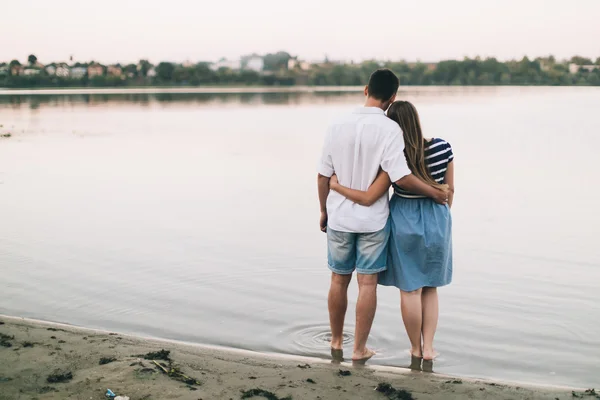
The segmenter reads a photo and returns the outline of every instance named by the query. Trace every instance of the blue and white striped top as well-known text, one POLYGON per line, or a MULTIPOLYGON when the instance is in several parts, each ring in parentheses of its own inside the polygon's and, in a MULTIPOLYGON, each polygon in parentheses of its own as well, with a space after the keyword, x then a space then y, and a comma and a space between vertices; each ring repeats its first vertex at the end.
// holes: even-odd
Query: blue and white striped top
MULTIPOLYGON (((433 178, 436 182, 441 184, 445 183, 445 174, 449 164, 454 158, 453 152, 450 144, 442 139, 438 138, 435 138, 425 144, 425 162, 433 178)), ((401 197, 408 198, 425 198, 425 196, 414 194, 402 189, 394 183, 393 186, 395 194, 401 197)))

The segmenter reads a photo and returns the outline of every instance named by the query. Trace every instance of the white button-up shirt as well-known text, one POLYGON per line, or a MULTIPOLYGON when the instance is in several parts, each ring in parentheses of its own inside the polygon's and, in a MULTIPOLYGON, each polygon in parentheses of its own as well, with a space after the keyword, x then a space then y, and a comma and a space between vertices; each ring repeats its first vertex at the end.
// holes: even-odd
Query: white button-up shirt
MULTIPOLYGON (((354 189, 366 191, 376 178, 380 167, 389 174, 390 179, 394 182, 411 173, 405 160, 403 134, 398 124, 387 117, 381 109, 372 107, 361 107, 331 125, 327 131, 318 173, 329 178, 335 173, 341 185, 354 189)), ((387 193, 369 207, 362 206, 352 202, 336 192, 330 191, 327 201, 328 225, 333 230, 345 232, 375 232, 384 228, 389 214, 389 201, 387 193)))

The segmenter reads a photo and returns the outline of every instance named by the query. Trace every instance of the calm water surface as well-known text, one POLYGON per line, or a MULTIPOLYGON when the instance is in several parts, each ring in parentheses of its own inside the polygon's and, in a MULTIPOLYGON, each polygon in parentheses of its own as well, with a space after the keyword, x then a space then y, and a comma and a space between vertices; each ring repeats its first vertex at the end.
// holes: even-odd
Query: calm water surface
MULTIPOLYGON (((0 95, 0 133, 13 133, 11 138, 0 138, 0 312, 122 332, 263 351, 327 357, 328 348, 326 237, 319 232, 315 171, 327 122, 362 102, 360 90, 340 93, 144 94, 0 95)), ((455 278, 452 285, 440 291, 441 314, 436 346, 441 354, 433 369, 442 373, 587 387, 600 386, 600 254, 597 243, 600 233, 597 151, 600 147, 600 88, 405 88, 400 97, 415 101, 427 136, 443 137, 453 144, 456 157, 456 196, 454 209, 455 278)), ((379 352, 373 363, 407 366, 409 345, 400 317, 398 291, 382 287, 370 344, 379 352)), ((349 352, 353 333, 356 288, 353 283, 346 329, 349 352)))

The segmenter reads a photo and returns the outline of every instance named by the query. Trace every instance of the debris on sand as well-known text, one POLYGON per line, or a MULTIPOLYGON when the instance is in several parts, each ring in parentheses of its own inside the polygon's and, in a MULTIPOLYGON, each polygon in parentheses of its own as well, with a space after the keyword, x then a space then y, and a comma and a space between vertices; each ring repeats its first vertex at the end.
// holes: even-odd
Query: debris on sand
POLYGON ((145 358, 143 359, 150 360, 158 360, 171 361, 170 356, 170 351, 169 351, 162 349, 162 350, 154 352, 150 352, 146 354, 140 355, 136 355, 133 357, 145 358))
POLYGON ((47 381, 47 382, 52 383, 60 383, 69 381, 73 379, 73 375, 71 371, 64 371, 56 370, 56 371, 48 376, 47 381))
POLYGON ((597 393, 594 388, 590 389, 587 389, 585 392, 586 395, 591 396, 596 396, 599 400, 600 398, 600 394, 597 393))
POLYGON ((312 368, 311 367, 309 364, 300 364, 296 366, 299 368, 304 369, 312 368))
POLYGON ((12 347, 12 343, 10 341, 14 340, 14 336, 10 336, 2 333, 0 333, 0 346, 5 347, 7 348, 12 347))
POLYGON ((338 373, 338 375, 343 377, 344 376, 350 376, 351 374, 352 373, 348 370, 342 370, 340 369, 338 373))
POLYGON ((30 348, 34 347, 34 343, 26 341, 27 342, 23 342, 22 345, 25 348, 30 348))
POLYGON ((52 392, 58 392, 58 390, 56 388, 48 386, 41 387, 38 391, 39 394, 44 394, 52 392))
POLYGON ((118 360, 114 357, 102 357, 99 362, 99 365, 105 365, 113 362, 118 360))
POLYGON ((309 378, 305 381, 312 384, 316 384, 316 383, 313 379, 309 378))
POLYGON ((242 391, 242 395, 241 399, 246 399, 251 398, 256 396, 260 396, 265 398, 268 400, 292 400, 292 396, 289 396, 282 398, 279 397, 273 393, 259 388, 255 388, 247 391, 242 391))
POLYGON ((572 391, 572 397, 577 398, 582 398, 590 396, 592 396, 598 399, 600 399, 600 394, 598 394, 593 388, 591 389, 584 390, 586 391, 582 393, 578 393, 574 391, 572 391))
POLYGON ((0 325, 4 325, 5 323, 2 321, 0 321, 0 325))
POLYGON ((11 133, 8 133, 0 135, 2 137, 6 138, 10 138, 12 136, 11 133))
POLYGON ((450 384, 461 384, 463 383, 462 380, 458 379, 453 379, 455 380, 450 380, 445 382, 445 383, 450 384))
POLYGON ((184 375, 178 367, 174 366, 170 360, 169 365, 161 364, 154 360, 153 359, 153 363, 163 372, 171 378, 178 381, 182 382, 188 385, 195 385, 200 386, 202 383, 196 379, 188 376, 184 375))
POLYGON ((375 389, 377 391, 387 396, 388 399, 393 400, 415 400, 411 393, 407 391, 402 389, 398 389, 394 388, 391 384, 387 383, 379 383, 375 389))

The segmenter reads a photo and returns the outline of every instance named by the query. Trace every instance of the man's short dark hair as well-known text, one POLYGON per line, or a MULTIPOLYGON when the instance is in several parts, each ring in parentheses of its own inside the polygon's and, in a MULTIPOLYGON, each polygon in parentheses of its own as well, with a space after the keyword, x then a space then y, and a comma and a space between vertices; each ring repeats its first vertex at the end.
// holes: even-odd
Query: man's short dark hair
POLYGON ((382 101, 388 101, 393 95, 397 93, 399 85, 399 79, 390 69, 379 69, 371 74, 368 85, 368 92, 369 96, 382 101))

